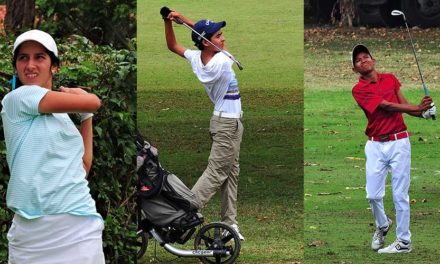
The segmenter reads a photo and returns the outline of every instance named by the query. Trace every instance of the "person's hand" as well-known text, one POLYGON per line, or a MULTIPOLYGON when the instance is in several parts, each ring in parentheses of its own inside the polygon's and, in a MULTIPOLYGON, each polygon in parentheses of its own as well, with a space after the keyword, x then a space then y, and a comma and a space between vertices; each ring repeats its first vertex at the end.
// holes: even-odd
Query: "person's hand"
POLYGON ((432 105, 432 107, 427 110, 423 112, 422 113, 422 117, 426 119, 429 119, 436 116, 436 107, 433 102, 432 105))
MULTIPOLYGON (((89 93, 81 88, 69 88, 62 86, 61 85, 59 91, 61 92, 73 94, 79 95, 83 94, 87 94, 89 93)), ((84 113, 78 113, 78 114, 80 117, 80 121, 81 123, 90 118, 93 117, 93 113, 89 113, 88 112, 84 113)))
POLYGON ((422 100, 418 106, 421 112, 422 111, 426 111, 432 107, 432 98, 429 96, 424 96, 422 100))
POLYGON ((61 85, 59 91, 61 92, 73 94, 78 94, 76 95, 83 94, 87 94, 87 91, 84 90, 80 88, 70 88, 62 86, 61 85))
POLYGON ((167 19, 171 21, 173 21, 178 24, 181 24, 182 23, 181 14, 176 11, 171 11, 168 16, 167 19))

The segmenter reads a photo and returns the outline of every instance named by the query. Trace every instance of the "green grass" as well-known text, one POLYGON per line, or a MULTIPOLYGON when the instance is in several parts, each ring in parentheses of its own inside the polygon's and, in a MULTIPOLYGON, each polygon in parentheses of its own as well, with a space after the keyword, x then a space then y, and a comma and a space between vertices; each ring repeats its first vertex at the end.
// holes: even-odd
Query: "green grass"
MULTIPOLYGON (((220 2, 195 0, 187 1, 138 1, 138 129, 161 150, 161 162, 169 170, 180 176, 188 186, 192 186, 206 167, 210 149, 210 140, 208 132, 209 121, 213 107, 204 90, 193 74, 189 63, 168 51, 165 44, 163 23, 158 10, 165 5, 177 10, 195 21, 206 18, 216 21, 227 20, 227 25, 223 30, 228 49, 245 66, 242 72, 234 66, 241 92, 244 115, 243 123, 245 128, 240 156, 240 174, 238 200, 238 219, 241 230, 245 237, 238 263, 290 263, 303 260, 303 139, 302 135, 303 127, 302 113, 303 103, 303 1, 236 1, 228 0, 220 2)), ((220 220, 219 197, 215 196, 203 211, 207 223, 220 220)), ((182 26, 174 25, 177 40, 186 47, 193 48, 190 38, 190 31, 182 26)), ((154 245, 150 245, 147 255, 138 263, 156 263, 154 257, 154 245)), ((171 260, 175 257, 159 248, 159 258, 171 260)), ((181 258, 175 263, 195 263, 195 258, 181 258)))
MULTIPOLYGON (((408 100, 417 104, 423 95, 416 68, 411 65, 414 58, 401 30, 397 29, 386 31, 382 29, 358 30, 335 30, 313 31, 306 31, 305 52, 304 142, 305 175, 304 184, 304 218, 305 263, 438 263, 437 241, 440 230, 438 223, 440 212, 440 186, 439 181, 440 167, 438 160, 440 153, 438 146, 440 142, 438 121, 426 120, 405 116, 406 125, 411 133, 412 156, 410 197, 413 201, 411 205, 411 228, 414 251, 410 254, 398 255, 380 255, 370 249, 371 238, 374 231, 373 218, 365 197, 364 145, 366 141, 365 134, 366 118, 351 96, 351 89, 357 80, 357 76, 351 72, 350 59, 350 51, 357 42, 368 44, 380 71, 394 72, 402 83, 402 90, 408 100)), ((428 35, 426 30, 415 31, 413 36, 418 42, 419 49, 418 56, 434 101, 439 98, 438 67, 440 48, 429 37, 435 38, 440 31, 431 29, 428 35)), ((390 182, 388 178, 386 189, 385 206, 387 213, 394 218, 390 182)), ((391 243, 395 238, 394 227, 387 237, 386 244, 391 243)))

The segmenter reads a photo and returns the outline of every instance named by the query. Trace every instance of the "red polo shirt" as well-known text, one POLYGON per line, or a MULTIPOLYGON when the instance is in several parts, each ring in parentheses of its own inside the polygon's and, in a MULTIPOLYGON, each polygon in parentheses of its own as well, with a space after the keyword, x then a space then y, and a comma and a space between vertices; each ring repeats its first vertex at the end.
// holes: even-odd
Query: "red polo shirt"
POLYGON ((401 84, 393 74, 382 74, 378 73, 378 81, 374 82, 360 78, 358 83, 353 87, 352 92, 353 97, 364 112, 368 120, 368 124, 365 133, 368 137, 397 133, 406 130, 406 126, 403 119, 401 112, 396 112, 386 111, 380 108, 379 109, 379 104, 384 100, 394 103, 399 103, 397 95, 400 89, 401 84))

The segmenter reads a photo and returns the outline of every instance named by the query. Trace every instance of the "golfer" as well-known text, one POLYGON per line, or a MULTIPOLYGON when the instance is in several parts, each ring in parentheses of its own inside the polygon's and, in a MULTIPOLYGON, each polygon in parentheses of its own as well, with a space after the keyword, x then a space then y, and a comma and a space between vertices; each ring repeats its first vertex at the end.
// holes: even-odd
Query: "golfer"
POLYGON ((100 98, 79 88, 67 88, 61 87, 60 91, 53 91, 53 77, 60 65, 56 43, 50 35, 40 30, 30 30, 17 37, 13 47, 13 66, 18 77, 17 87, 6 95, 2 101, 2 109, 1 113, 7 152, 7 160, 11 176, 9 182, 7 192, 7 205, 15 214, 7 236, 9 243, 9 264, 79 263, 94 264, 105 263, 102 245, 103 220, 96 210, 94 201, 91 196, 86 177, 92 165, 92 113, 101 106, 100 98), (79 131, 66 113, 81 113, 81 123, 79 131))
POLYGON ((368 138, 365 148, 366 162, 366 186, 367 198, 371 207, 376 226, 376 230, 373 236, 371 247, 379 253, 406 253, 411 251, 410 212, 409 197, 411 150, 409 138, 410 134, 403 120, 402 113, 406 113, 410 115, 428 119, 435 115, 435 106, 431 107, 432 99, 428 96, 423 97, 419 105, 411 105, 405 98, 400 88, 401 84, 393 74, 380 73, 375 70, 375 61, 366 46, 359 44, 352 49, 352 70, 360 75, 359 81, 352 89, 353 97, 364 112, 368 120, 368 124, 365 133, 368 138), (396 240, 387 247, 383 248, 386 236, 392 224, 392 220, 387 217, 384 208, 383 198, 385 194, 385 184, 387 173, 391 170, 393 198, 396 216, 396 240))
POLYGON ((166 41, 169 50, 187 59, 191 64, 194 73, 203 85, 210 99, 214 105, 214 110, 211 118, 209 131, 212 139, 212 145, 207 167, 192 189, 201 206, 205 206, 212 196, 220 189, 222 198, 221 207, 222 222, 231 225, 237 232, 241 240, 245 240, 239 230, 237 220, 237 194, 239 170, 239 157, 240 147, 243 131, 243 126, 241 121, 242 113, 239 89, 235 74, 232 68, 233 61, 202 38, 193 32, 191 36, 198 50, 189 50, 177 43, 171 22, 179 18, 221 49, 225 49, 225 39, 221 29, 227 24, 223 21, 218 23, 208 20, 204 20, 194 23, 177 12, 173 10, 164 20, 166 41))

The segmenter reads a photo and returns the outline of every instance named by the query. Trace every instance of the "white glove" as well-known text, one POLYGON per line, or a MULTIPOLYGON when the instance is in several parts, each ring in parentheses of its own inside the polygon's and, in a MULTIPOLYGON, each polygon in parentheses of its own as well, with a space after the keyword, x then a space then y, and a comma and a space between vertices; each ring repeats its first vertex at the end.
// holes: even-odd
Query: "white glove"
POLYGON ((422 117, 426 119, 429 119, 436 115, 436 107, 433 103, 433 106, 429 109, 423 112, 422 113, 422 117))
POLYGON ((80 121, 81 123, 86 120, 92 117, 93 117, 93 113, 79 113, 80 117, 80 121))

